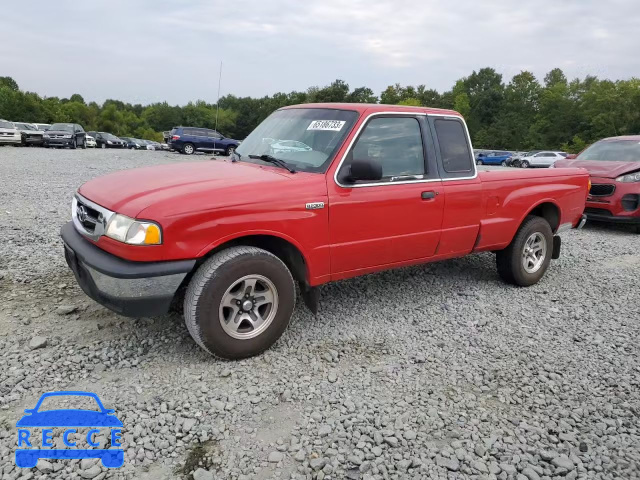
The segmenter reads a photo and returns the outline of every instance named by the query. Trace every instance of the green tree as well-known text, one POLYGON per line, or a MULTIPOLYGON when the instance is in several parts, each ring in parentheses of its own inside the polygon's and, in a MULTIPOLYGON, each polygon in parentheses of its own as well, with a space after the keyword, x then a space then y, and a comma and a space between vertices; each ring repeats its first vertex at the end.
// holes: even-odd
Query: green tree
POLYGON ((2 76, 4 77, 0 77, 0 88, 5 87, 13 91, 18 91, 19 87, 16 81, 11 77, 7 76, 2 76))

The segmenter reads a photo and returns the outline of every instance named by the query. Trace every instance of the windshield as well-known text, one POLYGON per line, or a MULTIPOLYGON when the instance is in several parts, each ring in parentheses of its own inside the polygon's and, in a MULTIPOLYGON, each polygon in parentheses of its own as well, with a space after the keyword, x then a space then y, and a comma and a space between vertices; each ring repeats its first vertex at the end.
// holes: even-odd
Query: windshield
POLYGON ((13 124, 9 122, 4 121, 0 121, 0 128, 10 129, 14 129, 15 128, 13 124))
POLYGON ((101 133, 102 137, 107 140, 113 141, 117 141, 118 139, 117 137, 109 133, 101 133))
POLYGON ((576 159, 583 161, 612 161, 635 162, 640 162, 640 143, 636 140, 615 140, 613 141, 601 141, 592 145, 582 152, 576 159))
POLYGON ((285 161, 297 170, 309 172, 325 172, 336 152, 358 117, 358 112, 348 110, 305 108, 295 108, 276 111, 261 123, 240 145, 236 150, 242 161, 261 163, 260 159, 249 159, 248 155, 269 155, 285 161))
POLYGON ((37 130, 32 125, 23 123, 16 123, 16 128, 18 128, 24 130, 37 130))
POLYGON ((71 124, 55 123, 57 124, 54 124, 46 130, 57 131, 62 131, 73 132, 73 125, 71 124))

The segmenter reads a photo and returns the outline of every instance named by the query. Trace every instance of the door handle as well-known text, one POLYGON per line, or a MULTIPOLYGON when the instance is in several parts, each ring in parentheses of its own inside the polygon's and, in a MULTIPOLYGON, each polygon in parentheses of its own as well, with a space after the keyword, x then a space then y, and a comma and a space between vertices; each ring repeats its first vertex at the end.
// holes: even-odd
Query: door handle
POLYGON ((438 196, 438 192, 434 191, 425 191, 421 193, 421 197, 423 200, 427 200, 434 199, 437 194, 438 196))

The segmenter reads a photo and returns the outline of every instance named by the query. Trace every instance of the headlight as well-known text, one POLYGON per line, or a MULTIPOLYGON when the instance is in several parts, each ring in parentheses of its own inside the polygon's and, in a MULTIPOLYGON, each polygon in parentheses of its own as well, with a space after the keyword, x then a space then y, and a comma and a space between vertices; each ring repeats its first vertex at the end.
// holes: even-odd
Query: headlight
POLYGON ((66 134, 62 136, 64 137, 62 138, 72 138, 72 135, 68 134, 66 134))
POLYGON ((109 237, 124 243, 135 245, 158 245, 162 243, 161 232, 160 226, 155 223, 138 221, 123 215, 116 214, 111 217, 105 234, 109 237))
POLYGON ((640 182, 640 171, 639 171, 637 172, 636 172, 620 176, 615 180, 617 181, 627 183, 636 182, 640 182))
POLYGON ((50 135, 48 134, 44 134, 43 137, 46 138, 50 138, 50 135))
POLYGON ((113 142, 109 140, 107 142, 108 144, 112 144, 113 142))

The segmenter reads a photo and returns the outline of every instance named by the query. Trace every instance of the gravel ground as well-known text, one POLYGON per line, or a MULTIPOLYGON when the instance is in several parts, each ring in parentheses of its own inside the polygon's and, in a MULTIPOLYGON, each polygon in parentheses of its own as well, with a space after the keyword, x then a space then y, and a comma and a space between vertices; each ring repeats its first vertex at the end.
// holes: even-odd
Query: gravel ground
POLYGON ((563 253, 540 284, 526 289, 505 286, 498 278, 491 253, 436 264, 377 274, 324 286, 317 318, 299 305, 289 329, 275 347, 256 358, 231 363, 212 359, 195 346, 178 314, 152 319, 124 319, 94 303, 82 293, 65 264, 57 229, 70 217, 70 199, 76 187, 92 177, 119 169, 186 160, 176 154, 153 152, 59 150, 0 148, 0 477, 5 478, 144 478, 232 479, 303 478, 328 479, 471 478, 532 480, 554 478, 640 478, 640 365, 639 237, 624 229, 591 226, 564 235, 563 253), (125 467, 108 471, 93 460, 41 462, 32 470, 14 468, 13 457, 17 436, 15 425, 25 408, 32 408, 42 392, 62 389, 95 391, 124 423, 125 467))

